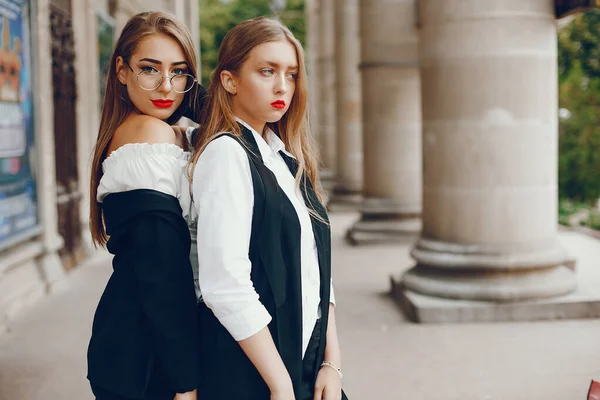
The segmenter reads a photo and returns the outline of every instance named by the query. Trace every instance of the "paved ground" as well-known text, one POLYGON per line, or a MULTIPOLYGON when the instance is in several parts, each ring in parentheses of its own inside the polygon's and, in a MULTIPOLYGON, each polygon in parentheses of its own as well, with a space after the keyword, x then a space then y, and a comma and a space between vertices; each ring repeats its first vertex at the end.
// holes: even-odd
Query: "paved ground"
MULTIPOLYGON (((357 216, 350 213, 333 215, 334 243, 334 275, 338 305, 337 314, 344 359, 345 389, 353 400, 584 400, 591 377, 600 378, 600 320, 562 321, 527 323, 453 325, 419 325, 407 322, 385 293, 389 288, 389 275, 400 273, 411 265, 408 253, 411 244, 350 247, 343 242, 343 233, 357 216)), ((70 289, 45 300, 23 314, 11 327, 11 332, 0 338, 0 400, 92 400, 85 376, 85 354, 94 308, 110 272, 109 258, 101 255, 97 259, 74 271, 69 277, 70 289)), ((575 233, 560 233, 566 247, 579 258, 580 279, 587 280, 600 276, 600 241, 575 233)))

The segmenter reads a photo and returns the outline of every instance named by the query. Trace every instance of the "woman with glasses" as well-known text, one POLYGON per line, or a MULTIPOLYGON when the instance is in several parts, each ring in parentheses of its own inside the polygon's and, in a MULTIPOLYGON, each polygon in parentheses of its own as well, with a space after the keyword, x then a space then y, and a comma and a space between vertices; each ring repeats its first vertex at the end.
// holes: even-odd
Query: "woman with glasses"
POLYGON ((199 372, 197 305, 192 270, 189 259, 190 238, 186 220, 189 216, 190 204, 189 186, 184 169, 190 157, 186 138, 169 126, 197 104, 196 56, 190 33, 184 25, 164 13, 151 12, 135 15, 125 26, 115 46, 108 73, 100 126, 92 164, 91 182, 90 227, 94 243, 98 246, 105 246, 114 255, 113 272, 96 309, 88 351, 88 378, 97 400, 147 399, 170 400, 195 399, 199 372))

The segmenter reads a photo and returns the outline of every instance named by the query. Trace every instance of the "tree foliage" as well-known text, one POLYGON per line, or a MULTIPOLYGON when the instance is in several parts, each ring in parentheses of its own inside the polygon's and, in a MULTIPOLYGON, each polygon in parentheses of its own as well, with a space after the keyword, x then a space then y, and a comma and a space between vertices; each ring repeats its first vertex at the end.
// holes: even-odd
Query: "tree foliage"
POLYGON ((561 197, 582 201, 596 201, 600 196, 600 24, 600 10, 594 9, 576 17, 573 21, 559 32, 558 42, 559 76, 559 104, 563 115, 559 123, 559 192, 561 197))
MULTIPOLYGON (((219 47, 226 33, 237 24, 245 20, 259 16, 273 17, 270 6, 270 0, 199 0, 200 8, 200 43, 202 78, 202 83, 206 85, 209 80, 210 74, 216 65, 219 47)), ((287 0, 286 10, 281 11, 280 16, 281 21, 288 26, 300 41, 304 42, 305 31, 304 10, 304 0, 287 0)))

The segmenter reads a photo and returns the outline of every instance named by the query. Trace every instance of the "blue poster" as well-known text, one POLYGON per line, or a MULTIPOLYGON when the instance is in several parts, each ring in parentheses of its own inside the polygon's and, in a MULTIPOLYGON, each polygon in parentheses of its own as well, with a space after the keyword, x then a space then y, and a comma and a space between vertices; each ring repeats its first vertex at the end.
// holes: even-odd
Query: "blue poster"
POLYGON ((38 227, 34 171, 32 167, 34 147, 34 138, 31 90, 31 71, 29 27, 29 9, 27 0, 0 0, 0 171, 0 250, 37 233, 38 227))

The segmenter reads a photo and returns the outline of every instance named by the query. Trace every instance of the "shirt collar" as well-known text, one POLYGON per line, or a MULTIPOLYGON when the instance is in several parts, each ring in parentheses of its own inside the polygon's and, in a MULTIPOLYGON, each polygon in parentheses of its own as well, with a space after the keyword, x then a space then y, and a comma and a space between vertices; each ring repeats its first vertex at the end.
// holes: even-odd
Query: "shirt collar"
POLYGON ((235 120, 251 131, 258 145, 261 155, 264 159, 266 155, 273 153, 278 154, 279 151, 283 152, 286 155, 295 159, 293 155, 286 150, 285 145, 278 135, 273 132, 270 128, 266 127, 266 140, 256 131, 248 124, 244 121, 237 117, 235 117, 235 120))

